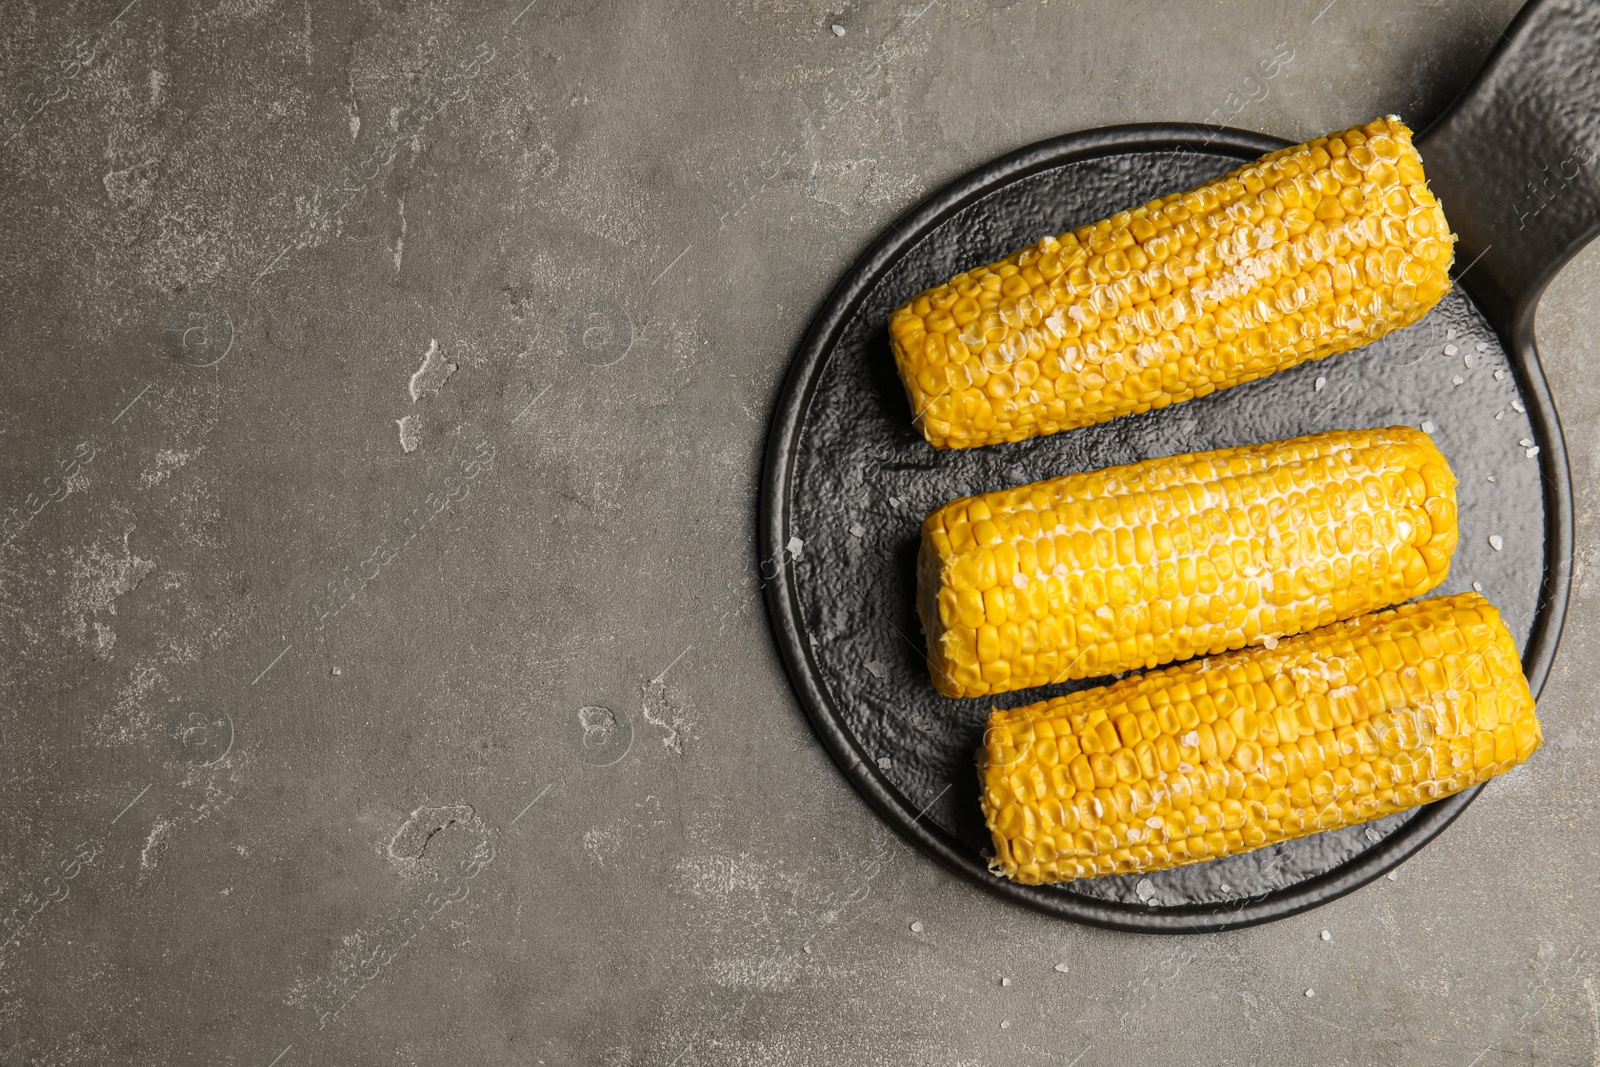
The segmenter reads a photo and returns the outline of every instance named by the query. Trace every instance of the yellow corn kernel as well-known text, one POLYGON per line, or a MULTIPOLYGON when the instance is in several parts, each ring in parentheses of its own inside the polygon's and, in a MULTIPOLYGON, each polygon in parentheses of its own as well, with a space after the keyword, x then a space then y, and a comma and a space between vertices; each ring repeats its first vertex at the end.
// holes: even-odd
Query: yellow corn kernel
MULTIPOLYGON (((1150 460, 953 501, 929 514, 922 527, 918 601, 934 685, 947 697, 979 696, 1140 668, 1235 649, 1366 613, 1422 594, 1444 580, 1457 539, 1453 474, 1427 435, 1406 426, 1380 430, 1332 432, 1274 443, 1150 460), (1435 502, 1447 503, 1450 523, 1430 523, 1421 556, 1414 546, 1420 517, 1435 502), (963 547, 953 531, 976 511, 992 533, 963 547)), ((1332 713, 1324 700, 1311 706, 1320 721, 1332 713)))
POLYGON ((908 301, 889 316, 890 344, 920 432, 937 448, 962 448, 1023 439, 1162 407, 1362 345, 1419 320, 1449 290, 1454 239, 1437 199, 1429 191, 1408 127, 1393 116, 1277 151, 1190 192, 1162 197, 1105 221, 1042 240, 1000 261, 971 270, 908 301))
POLYGON ((978 758, 982 807, 996 847, 991 869, 1026 885, 1164 869, 1377 818, 1474 786, 1525 761, 1542 743, 1542 731, 1514 642, 1495 608, 1479 594, 1469 593, 1406 605, 1284 640, 1274 649, 1252 649, 1195 661, 1020 708, 993 711, 978 758), (1405 678, 1431 665, 1443 671, 1449 682, 1441 691, 1380 702, 1369 719, 1332 731, 1225 745, 1239 733, 1231 717, 1195 727, 1159 718, 1137 725, 1141 740, 1130 746, 1133 730, 1099 728, 1127 707, 1187 702, 1197 690, 1248 708, 1253 676, 1291 681, 1284 704, 1297 716, 1311 697, 1350 692, 1377 673, 1405 678), (1082 792, 1101 783, 1101 773, 1070 767, 1074 818, 1093 833, 1055 833, 1041 813, 1058 802, 1040 803, 1041 736, 1050 736, 1053 754, 1080 746, 1106 767, 1111 804, 1082 792), (1445 644, 1471 627, 1482 641, 1478 652, 1425 654, 1420 663, 1407 662, 1396 646, 1428 634, 1445 644), (1144 755, 1147 725, 1155 727, 1155 769, 1144 755), (1486 721, 1481 710, 1488 703, 1499 713, 1486 721))

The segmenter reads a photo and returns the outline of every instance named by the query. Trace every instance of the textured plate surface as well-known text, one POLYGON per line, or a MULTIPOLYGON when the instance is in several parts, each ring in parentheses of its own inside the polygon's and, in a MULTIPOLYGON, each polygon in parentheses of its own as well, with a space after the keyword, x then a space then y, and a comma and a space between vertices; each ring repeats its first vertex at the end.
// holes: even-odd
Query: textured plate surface
POLYGON ((1217 175, 1286 143, 1246 132, 1138 125, 1069 135, 1008 156, 955 183, 896 225, 843 281, 819 313, 797 356, 774 417, 763 487, 762 567, 774 629, 797 691, 817 731, 854 784, 895 828, 937 859, 995 891, 1070 918, 1125 929, 1180 932, 1230 928, 1281 917, 1336 897, 1388 871, 1442 830, 1479 790, 1383 820, 1168 872, 1026 888, 989 874, 973 759, 991 704, 1013 706, 1105 681, 1099 679, 972 700, 943 699, 930 684, 914 602, 914 565, 921 519, 933 508, 954 497, 1155 456, 1280 439, 1325 430, 1408 424, 1430 431, 1458 473, 1461 542, 1440 595, 1478 587, 1500 608, 1519 643, 1536 693, 1542 684, 1555 640, 1542 638, 1540 583, 1555 546, 1547 541, 1547 494, 1563 492, 1528 449, 1550 447, 1535 417, 1548 409, 1542 376, 1508 351, 1459 284, 1422 322, 1375 344, 1167 409, 1021 443, 938 453, 917 435, 886 343, 885 318, 905 298, 969 266, 994 260, 1023 245, 1217 175))

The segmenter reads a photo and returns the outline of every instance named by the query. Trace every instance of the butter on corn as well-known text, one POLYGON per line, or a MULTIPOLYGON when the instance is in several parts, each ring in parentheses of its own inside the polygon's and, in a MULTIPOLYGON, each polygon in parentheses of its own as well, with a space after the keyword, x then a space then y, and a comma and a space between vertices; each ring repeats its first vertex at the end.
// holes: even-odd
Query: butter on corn
POLYGON ((1407 426, 1365 431, 1337 431, 1266 444, 1154 459, 956 500, 932 512, 922 524, 918 601, 934 684, 946 697, 978 696, 1140 668, 1269 641, 1414 598, 1444 581, 1458 538, 1454 474, 1428 436, 1407 426))
POLYGON ((982 807, 996 847, 991 869, 1026 885, 1158 870, 1227 855, 1383 816, 1453 794, 1521 764, 1542 742, 1542 731, 1513 640, 1495 608, 1476 593, 1406 605, 1286 640, 1273 649, 1253 649, 1183 664, 1022 708, 993 711, 979 757, 982 807))
POLYGON ((1166 406, 1359 346, 1419 320, 1449 290, 1454 239, 1438 201, 1429 190, 1409 128, 1393 116, 1277 151, 1186 193, 1169 195, 1090 226, 1045 239, 1000 261, 970 270, 909 300, 888 318, 891 346, 919 430, 937 448, 960 448, 1026 439, 1166 406))

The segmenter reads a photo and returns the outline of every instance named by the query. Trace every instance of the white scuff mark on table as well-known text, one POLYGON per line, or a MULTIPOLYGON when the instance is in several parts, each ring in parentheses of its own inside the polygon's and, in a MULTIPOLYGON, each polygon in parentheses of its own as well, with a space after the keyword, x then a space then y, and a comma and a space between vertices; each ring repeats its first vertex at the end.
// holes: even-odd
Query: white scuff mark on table
POLYGON ((620 850, 621 843, 620 838, 615 831, 592 828, 582 836, 582 843, 588 858, 598 866, 604 867, 606 859, 617 854, 620 850))
POLYGON ((67 619, 66 634, 76 638, 84 645, 109 647, 116 637, 107 638, 101 633, 105 628, 94 615, 116 615, 116 601, 136 589, 156 567, 155 561, 137 556, 130 547, 131 527, 118 542, 90 545, 81 552, 69 552, 68 585, 65 601, 67 619), (90 635, 91 624, 95 634, 90 635))
POLYGON ((198 452, 186 452, 169 449, 162 449, 155 454, 155 464, 141 473, 140 478, 141 488, 150 488, 167 480, 174 471, 186 465, 198 452))
MULTIPOLYGON (((422 362, 409 380, 409 393, 413 404, 425 394, 437 395, 449 379, 459 369, 457 364, 447 361, 436 339, 430 339, 429 347, 423 355, 422 362)), ((399 268, 398 251, 395 259, 397 273, 399 268)), ((402 238, 404 233, 403 210, 402 205, 402 238)))
POLYGON ((164 816, 158 816, 149 833, 140 854, 140 871, 153 869, 158 863, 167 846, 166 839, 175 824, 164 816))
POLYGON ((389 859, 397 864, 406 865, 422 860, 427 846, 434 836, 455 825, 459 824, 476 830, 481 836, 485 832, 472 805, 461 803, 453 805, 417 807, 393 834, 385 848, 389 859))
POLYGON ((394 421, 398 428, 399 443, 403 451, 408 454, 414 452, 418 447, 423 433, 423 422, 420 416, 414 415, 407 415, 394 421))
MULTIPOLYGON (((404 243, 407 230, 407 221, 405 209, 405 199, 403 195, 397 198, 397 207, 399 230, 392 248, 392 256, 394 267, 394 274, 397 280, 402 270, 404 243)), ((416 384, 416 375, 412 380, 412 386, 414 391, 416 384)), ((413 401, 417 396, 413 390, 413 401)), ((450 365, 453 371, 454 366, 450 365)))
POLYGON ((1585 977, 1582 982, 1588 1006, 1593 1036, 1593 1042, 1592 1061, 1593 1067, 1600 1067, 1600 992, 1597 992, 1595 981, 1592 977, 1585 977))
POLYGON ((645 720, 664 731, 663 746, 677 754, 682 755, 682 738, 692 730, 693 722, 687 713, 690 706, 687 701, 671 692, 665 680, 667 674, 691 650, 690 646, 684 649, 660 674, 641 687, 641 712, 645 720))

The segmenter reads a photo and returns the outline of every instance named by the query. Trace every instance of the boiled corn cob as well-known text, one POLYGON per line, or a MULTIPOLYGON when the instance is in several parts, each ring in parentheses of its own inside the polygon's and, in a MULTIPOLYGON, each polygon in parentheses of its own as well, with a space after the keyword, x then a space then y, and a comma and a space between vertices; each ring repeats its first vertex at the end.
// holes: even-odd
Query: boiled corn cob
POLYGON ((1281 442, 1154 459, 952 501, 928 515, 922 527, 918 599, 933 681, 944 696, 977 696, 1145 667, 1263 642, 1369 612, 1422 594, 1444 580, 1457 539, 1454 475, 1427 435, 1405 426, 1379 430, 1330 432, 1281 442))
POLYGON ((1045 239, 998 262, 971 270, 908 301, 888 318, 891 347, 919 429, 936 448, 962 448, 1028 438, 1165 406, 1356 347, 1419 320, 1449 288, 1454 236, 1426 180, 1408 128, 1392 116, 1278 151, 1186 193, 1169 195, 1090 226, 1045 239))
POLYGON ((1523 762, 1542 743, 1541 729, 1513 639, 1493 606, 1475 592, 1408 605, 1289 639, 1272 649, 1254 649, 1184 664, 1021 708, 993 712, 979 757, 983 809, 996 846, 991 869, 1027 885, 1162 869, 1235 853, 1387 815, 1472 787, 1523 762))

